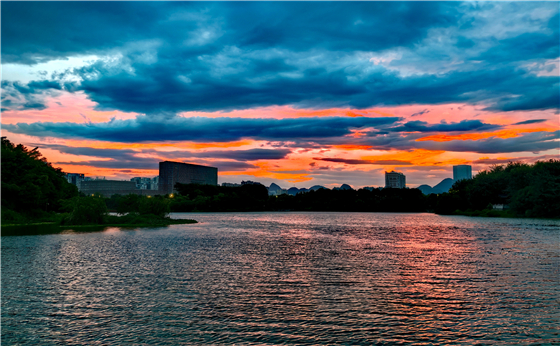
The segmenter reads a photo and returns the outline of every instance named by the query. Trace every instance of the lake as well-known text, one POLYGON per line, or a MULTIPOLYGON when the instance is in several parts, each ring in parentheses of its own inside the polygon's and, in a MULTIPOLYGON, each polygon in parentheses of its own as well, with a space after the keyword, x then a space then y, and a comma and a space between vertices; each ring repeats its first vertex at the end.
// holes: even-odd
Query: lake
POLYGON ((421 214, 267 212, 261 213, 173 213, 172 217, 198 219, 198 224, 138 229, 108 228, 100 232, 74 232, 70 230, 57 234, 3 236, 1 240, 2 326, 2 344, 67 344, 225 345, 332 344, 358 345, 385 344, 489 344, 560 344, 560 220, 483 218, 421 214))

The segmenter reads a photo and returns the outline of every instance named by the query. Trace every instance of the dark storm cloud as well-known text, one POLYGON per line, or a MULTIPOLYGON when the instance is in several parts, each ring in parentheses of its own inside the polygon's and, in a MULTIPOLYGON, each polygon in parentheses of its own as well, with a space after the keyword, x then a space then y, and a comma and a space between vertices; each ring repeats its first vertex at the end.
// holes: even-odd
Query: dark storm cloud
POLYGON ((83 91, 103 109, 115 109, 140 113, 175 112, 192 110, 205 111, 240 109, 264 106, 293 104, 307 108, 347 107, 354 108, 365 108, 381 105, 420 104, 439 104, 453 102, 485 102, 491 104, 487 109, 508 111, 559 108, 558 77, 543 77, 512 66, 479 71, 457 71, 439 75, 422 75, 403 78, 398 72, 381 69, 367 71, 367 66, 351 69, 346 66, 336 67, 336 55, 324 62, 322 67, 306 68, 299 60, 291 67, 284 63, 262 63, 269 57, 256 55, 231 60, 218 58, 190 60, 160 60, 153 64, 132 63, 135 73, 126 70, 114 71, 114 67, 100 63, 71 72, 84 79, 82 83, 68 88, 70 90, 83 91), (221 63, 232 66, 218 67, 221 63), (238 66, 239 60, 245 62, 238 66), (288 74, 297 70, 293 75, 288 74))
MULTIPOLYGON (((165 112, 230 110, 273 105, 292 105, 309 108, 347 107, 362 108, 380 105, 435 104, 454 102, 485 103, 489 110, 530 110, 559 108, 558 77, 542 77, 521 67, 527 60, 558 58, 558 16, 548 19, 547 27, 501 39, 479 38, 476 32, 456 40, 466 67, 434 73, 404 74, 396 67, 414 63, 417 70, 423 70, 425 65, 447 59, 454 47, 445 45, 440 53, 421 53, 412 60, 374 65, 368 57, 397 49, 415 50, 435 29, 460 27, 463 31, 485 29, 469 15, 493 8, 494 4, 471 6, 450 2, 355 2, 351 3, 249 2, 216 3, 212 2, 4 2, 2 6, 2 62, 31 64, 51 59, 97 54, 101 57, 112 57, 79 69, 69 70, 52 77, 61 81, 66 90, 84 92, 102 108, 151 114, 165 112), (62 81, 64 77, 79 77, 83 82, 70 84, 62 81)), ((516 12, 530 12, 536 9, 557 11, 554 3, 513 4, 516 12)), ((43 90, 48 85, 35 86, 30 83, 22 92, 43 90)), ((535 20, 523 17, 520 26, 534 24, 535 20)), ((58 90, 61 86, 55 83, 50 87, 58 90)), ((496 20, 502 13, 497 9, 496 20)))
POLYGON ((532 124, 545 122, 548 120, 546 119, 530 119, 532 120, 528 120, 515 123, 512 125, 521 125, 532 124))
MULTIPOLYGON (((55 164, 66 165, 89 166, 93 166, 97 168, 122 169, 146 169, 157 170, 159 167, 159 162, 157 159, 135 158, 137 159, 132 161, 110 160, 96 160, 77 162, 73 161, 69 162, 55 162, 55 164)), ((220 171, 242 171, 253 168, 257 168, 254 165, 244 162, 215 161, 203 162, 194 161, 189 163, 191 163, 208 165, 213 167, 217 167, 220 171)))
POLYGON ((170 159, 185 158, 213 158, 226 159, 240 161, 272 160, 277 160, 282 159, 292 152, 290 149, 258 149, 238 150, 222 150, 198 151, 196 152, 183 150, 177 151, 166 151, 164 152, 152 150, 143 150, 139 153, 156 155, 170 159))
POLYGON ((63 145, 53 144, 42 144, 36 143, 31 146, 36 146, 42 148, 56 150, 62 153, 76 155, 91 156, 103 158, 111 158, 115 159, 122 160, 136 159, 135 154, 139 153, 133 150, 127 149, 102 149, 86 147, 72 147, 63 145))
POLYGON ((389 131, 396 132, 461 132, 477 130, 478 131, 484 131, 493 130, 501 128, 499 125, 487 124, 477 120, 464 120, 458 123, 447 123, 443 122, 439 124, 429 124, 423 121, 410 121, 401 126, 390 128, 389 131))
POLYGON ((55 144, 32 144, 30 145, 48 149, 56 150, 62 153, 84 156, 90 156, 104 158, 110 158, 122 161, 134 161, 151 162, 158 159, 153 159, 137 156, 137 154, 152 155, 164 159, 189 158, 214 158, 241 161, 270 160, 276 160, 285 158, 292 151, 288 149, 258 149, 219 151, 196 151, 196 152, 184 150, 178 151, 158 151, 149 149, 136 151, 128 149, 102 149, 86 147, 73 147, 55 144))
POLYGON ((64 165, 89 166, 93 166, 97 168, 122 169, 146 169, 157 170, 159 167, 159 163, 157 159, 136 158, 136 160, 129 160, 125 161, 119 160, 96 160, 76 162, 77 161, 63 162, 55 162, 55 164, 64 165))
POLYGON ((186 118, 178 117, 154 121, 150 117, 142 116, 131 120, 113 120, 109 122, 80 124, 76 123, 34 123, 30 124, 20 123, 16 125, 8 124, 4 125, 4 129, 14 133, 27 134, 38 136, 50 136, 62 138, 83 138, 107 141, 126 142, 177 141, 233 141, 245 138, 249 138, 261 140, 288 140, 293 139, 338 137, 350 134, 351 129, 389 125, 402 119, 395 117, 383 117, 375 118, 359 117, 355 118, 337 117, 310 118, 268 119, 218 118, 206 118, 202 117, 186 118))
POLYGON ((125 43, 143 40, 161 40, 171 47, 188 46, 182 53, 187 53, 187 58, 218 49, 226 45, 233 45, 255 49, 262 47, 288 47, 295 50, 307 50, 310 46, 333 50, 380 50, 396 46, 410 46, 426 36, 428 30, 434 27, 447 26, 456 22, 460 9, 458 4, 402 2, 397 5, 385 2, 339 3, 322 4, 291 2, 286 3, 270 2, 215 3, 211 2, 174 2, 152 3, 106 2, 42 2, 22 4, 15 2, 5 2, 2 6, 2 57, 4 62, 33 63, 73 55, 95 53, 121 46, 125 43), (202 42, 206 37, 212 42, 202 42))
POLYGON ((560 16, 557 14, 549 20, 548 28, 553 32, 549 33, 526 33, 510 38, 501 40, 492 48, 473 58, 475 60, 477 59, 489 61, 498 61, 502 63, 516 61, 521 58, 525 60, 538 59, 553 59, 558 57, 559 53, 558 49, 560 40, 559 27, 560 16))
POLYGON ((171 152, 165 152, 166 157, 171 154, 177 155, 177 157, 187 157, 210 158, 219 158, 240 161, 270 160, 277 160, 285 158, 292 151, 288 149, 260 149, 241 150, 215 151, 193 152, 185 152, 181 151, 171 152))
POLYGON ((221 151, 195 152, 185 151, 159 152, 152 150, 145 150, 137 151, 126 149, 100 149, 85 147, 71 147, 63 145, 51 144, 32 144, 41 148, 51 149, 59 151, 63 153, 84 156, 89 156, 110 159, 108 160, 96 160, 61 162, 54 162, 57 164, 87 166, 92 166, 102 168, 119 169, 123 168, 130 169, 158 169, 160 161, 165 160, 181 158, 191 158, 191 163, 195 163, 209 165, 215 167, 223 171, 239 171, 254 168, 257 166, 242 161, 250 161, 264 159, 270 160, 281 159, 291 152, 289 150, 273 149, 260 149, 221 151), (204 158, 223 158, 236 161, 205 160, 204 158), (150 154, 157 157, 144 157, 136 156, 139 154, 150 154))
MULTIPOLYGON (((7 124, 2 127, 9 132, 36 136, 87 139, 122 142, 202 141, 232 141, 244 139, 280 141, 277 148, 268 149, 191 151, 174 151, 166 154, 170 158, 217 158, 243 161, 283 159, 294 150, 285 148, 318 148, 336 145, 354 145, 367 146, 376 150, 387 150, 391 149, 404 150, 417 149, 487 153, 512 152, 535 152, 558 148, 558 132, 538 132, 526 134, 513 138, 491 138, 474 141, 470 140, 457 140, 441 142, 431 141, 416 141, 424 136, 426 132, 465 132, 492 129, 497 125, 487 124, 477 121, 464 121, 455 123, 430 124, 423 122, 409 122, 402 126, 393 126, 401 118, 369 118, 365 117, 349 118, 326 117, 322 118, 267 119, 227 118, 183 118, 179 117, 169 118, 159 121, 153 121, 148 117, 145 116, 130 120, 115 120, 104 123, 57 123, 7 124), (392 126, 394 128, 388 133, 367 133, 365 137, 356 138, 349 136, 352 129, 392 126)), ((138 153, 131 150, 80 148, 67 148, 50 144, 50 148, 73 154, 117 158, 125 160, 138 153)), ((350 164, 406 164, 406 162, 364 161, 350 164)), ((162 152, 144 150, 140 153, 161 156, 162 152)), ((337 159, 333 162, 343 162, 347 159, 337 159)))

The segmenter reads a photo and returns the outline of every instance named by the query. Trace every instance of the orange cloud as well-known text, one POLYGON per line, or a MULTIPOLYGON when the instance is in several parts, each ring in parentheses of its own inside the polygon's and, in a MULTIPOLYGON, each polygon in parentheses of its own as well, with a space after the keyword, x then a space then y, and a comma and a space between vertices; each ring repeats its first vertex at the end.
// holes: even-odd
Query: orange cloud
POLYGON ((433 135, 416 139, 416 141, 430 141, 443 142, 457 140, 477 140, 484 139, 492 137, 502 138, 502 139, 518 137, 522 133, 526 133, 547 131, 547 128, 540 128, 536 129, 502 130, 499 131, 482 133, 469 133, 454 135, 441 134, 439 135, 433 135))
POLYGON ((445 151, 439 151, 419 149, 418 150, 408 151, 403 151, 393 152, 381 155, 365 156, 360 158, 364 160, 375 161, 389 161, 394 160, 411 162, 413 164, 418 165, 427 164, 425 163, 433 164, 433 158, 445 153, 445 151))

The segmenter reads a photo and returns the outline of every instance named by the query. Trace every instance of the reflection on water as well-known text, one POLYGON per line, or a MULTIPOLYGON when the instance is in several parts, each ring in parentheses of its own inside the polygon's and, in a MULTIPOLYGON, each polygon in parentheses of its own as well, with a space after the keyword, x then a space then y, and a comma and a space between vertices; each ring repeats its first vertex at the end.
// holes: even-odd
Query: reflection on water
POLYGON ((173 214, 177 218, 194 218, 201 223, 130 231, 112 227, 101 232, 2 237, 2 342, 8 344, 237 344, 387 344, 410 343, 447 344, 552 344, 560 342, 558 330, 559 239, 560 225, 559 221, 445 217, 427 214, 324 213, 219 213, 215 214, 173 214))

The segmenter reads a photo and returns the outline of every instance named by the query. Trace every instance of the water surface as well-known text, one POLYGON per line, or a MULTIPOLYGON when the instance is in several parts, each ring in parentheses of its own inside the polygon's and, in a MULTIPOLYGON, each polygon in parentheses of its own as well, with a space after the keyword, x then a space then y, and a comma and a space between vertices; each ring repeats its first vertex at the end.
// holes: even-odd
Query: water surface
POLYGON ((2 344, 155 344, 160 345, 241 344, 245 345, 312 344, 370 345, 375 344, 559 344, 560 221, 528 219, 492 219, 426 214, 332 213, 295 213, 248 213, 172 214, 177 218, 193 218, 201 223, 146 229, 107 228, 103 231, 2 237, 2 344))

